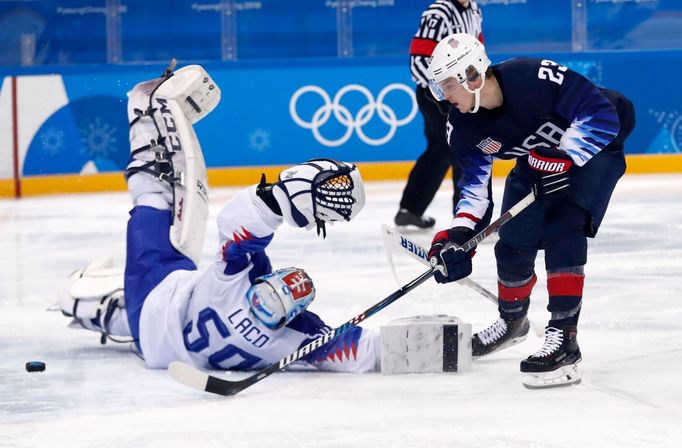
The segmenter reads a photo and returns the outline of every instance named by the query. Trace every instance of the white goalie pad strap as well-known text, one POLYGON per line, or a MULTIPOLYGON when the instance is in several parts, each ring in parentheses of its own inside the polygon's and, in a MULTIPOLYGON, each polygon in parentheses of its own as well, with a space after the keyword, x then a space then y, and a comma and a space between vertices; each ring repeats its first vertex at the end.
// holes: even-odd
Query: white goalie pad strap
POLYGON ((383 374, 459 372, 471 370, 472 353, 471 348, 471 325, 463 322, 455 316, 435 315, 433 316, 419 316, 404 318, 392 321, 388 325, 381 327, 381 369, 383 374))
POLYGON ((162 78, 158 78, 137 84, 134 88, 127 93, 128 99, 128 106, 127 110, 129 123, 135 123, 130 127, 129 136, 130 146, 131 152, 143 147, 150 147, 150 151, 142 151, 134 156, 135 159, 149 161, 156 160, 155 152, 164 151, 163 147, 157 144, 158 140, 165 135, 165 128, 163 120, 157 119, 158 129, 154 122, 154 118, 150 115, 145 115, 150 105, 150 101, 149 96, 155 87, 161 82, 162 78), (158 134, 161 130, 162 135, 158 134))
POLYGON ((221 99, 221 90, 201 65, 189 65, 176 70, 171 77, 164 81, 156 91, 154 95, 176 101, 182 111, 183 115, 188 119, 191 124, 198 122, 215 108, 221 99))
POLYGON ((208 198, 206 166, 201 148, 196 135, 190 123, 184 116, 180 107, 175 101, 170 100, 165 103, 173 118, 173 127, 169 126, 170 121, 165 119, 169 136, 169 141, 178 151, 173 158, 173 165, 175 176, 178 180, 173 184, 174 190, 173 221, 170 231, 170 240, 174 247, 198 265, 202 250, 208 213, 208 198))

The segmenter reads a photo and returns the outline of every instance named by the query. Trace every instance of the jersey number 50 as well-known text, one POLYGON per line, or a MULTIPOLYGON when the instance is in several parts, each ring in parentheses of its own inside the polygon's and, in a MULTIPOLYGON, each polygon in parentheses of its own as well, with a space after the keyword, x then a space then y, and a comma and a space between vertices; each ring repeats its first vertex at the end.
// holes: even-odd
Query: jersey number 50
MULTIPOLYGON (((211 321, 222 339, 227 339, 231 335, 226 325, 214 309, 207 307, 202 310, 198 315, 196 321, 196 331, 199 335, 192 341, 190 341, 190 336, 194 322, 190 321, 183 330, 183 337, 185 346, 188 351, 198 353, 210 347, 208 324, 211 321)), ((208 361, 214 368, 219 369, 247 370, 251 368, 262 359, 232 344, 226 344, 208 356, 208 361), (226 364, 229 359, 231 361, 226 364)), ((213 346, 220 346, 220 342, 213 346)))
POLYGON ((564 79, 563 71, 564 73, 568 68, 550 60, 542 60, 540 68, 538 72, 538 78, 547 80, 547 79, 560 85, 561 85, 564 79))

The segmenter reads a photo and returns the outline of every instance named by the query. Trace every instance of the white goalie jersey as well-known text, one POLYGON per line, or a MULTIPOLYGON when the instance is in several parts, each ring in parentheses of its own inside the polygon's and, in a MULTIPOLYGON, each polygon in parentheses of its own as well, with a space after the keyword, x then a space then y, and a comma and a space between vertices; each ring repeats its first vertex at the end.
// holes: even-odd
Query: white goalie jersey
MULTIPOLYGON (((316 314, 305 310, 285 326, 276 330, 269 329, 252 314, 245 294, 256 278, 272 271, 265 249, 272 239, 275 231, 283 219, 271 211, 256 195, 255 186, 238 192, 222 210, 218 217, 220 248, 218 260, 209 267, 195 271, 183 270, 174 271, 155 287, 145 300, 140 319, 139 343, 146 363, 150 368, 167 368, 170 362, 178 360, 206 369, 247 370, 264 368, 276 362, 330 330, 316 314)), ((356 327, 326 344, 303 360, 321 369, 346 372, 364 372, 378 369, 380 355, 380 345, 378 332, 356 327)))

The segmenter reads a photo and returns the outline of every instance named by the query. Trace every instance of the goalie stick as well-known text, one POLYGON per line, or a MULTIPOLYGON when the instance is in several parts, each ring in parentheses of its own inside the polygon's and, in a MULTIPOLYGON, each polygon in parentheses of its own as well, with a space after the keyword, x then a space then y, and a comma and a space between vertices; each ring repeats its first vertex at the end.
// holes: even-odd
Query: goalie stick
MULTIPOLYGON (((430 262, 428 258, 428 251, 417 243, 396 231, 386 224, 382 224, 381 228, 385 252, 389 262, 390 267, 394 277, 399 284, 401 283, 397 275, 393 261, 393 248, 398 247, 406 253, 426 266, 430 266, 430 262)), ((476 291, 496 305, 498 304, 496 295, 470 278, 467 277, 455 282, 468 287, 476 291)))
MULTIPOLYGON (((252 375, 240 380, 230 380, 212 375, 183 362, 173 361, 169 366, 169 372, 173 379, 184 385, 203 391, 226 396, 234 395, 249 387, 294 362, 311 353, 333 338, 341 335, 397 300, 423 283, 434 275, 434 267, 428 270, 384 299, 330 332, 318 338, 277 362, 252 375)), ((508 210, 486 228, 480 232, 461 247, 469 250, 498 230, 503 225, 519 213, 534 201, 534 195, 531 193, 508 210)))
POLYGON ((172 362, 169 366, 169 372, 176 381, 199 390, 227 396, 234 395, 314 351, 318 348, 332 339, 345 333, 352 328, 397 300, 423 283, 434 275, 434 270, 431 268, 384 299, 330 332, 318 338, 272 365, 244 379, 235 381, 217 377, 202 371, 188 364, 178 361, 172 362))

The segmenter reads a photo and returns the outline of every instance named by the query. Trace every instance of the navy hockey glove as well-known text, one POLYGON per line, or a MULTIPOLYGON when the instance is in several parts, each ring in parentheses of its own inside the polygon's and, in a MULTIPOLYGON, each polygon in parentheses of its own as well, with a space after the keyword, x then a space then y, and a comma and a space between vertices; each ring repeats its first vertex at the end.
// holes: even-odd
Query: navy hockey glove
POLYGON ((438 232, 434 237, 428 256, 430 261, 434 256, 436 261, 434 278, 439 283, 446 283, 459 280, 466 277, 472 273, 472 258, 475 253, 474 249, 467 253, 457 248, 471 239, 474 235, 474 231, 465 227, 455 227, 450 229, 438 232))
POLYGON ((531 178, 532 189, 537 199, 556 198, 566 197, 570 191, 570 170, 573 164, 572 159, 564 151, 542 147, 538 147, 531 150, 528 156, 527 162, 529 166, 534 172, 535 176, 531 178))

